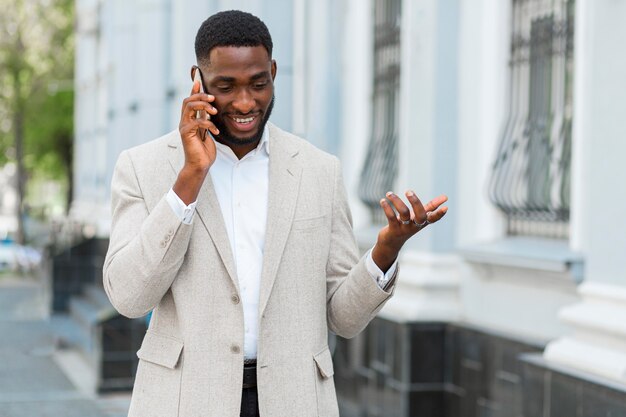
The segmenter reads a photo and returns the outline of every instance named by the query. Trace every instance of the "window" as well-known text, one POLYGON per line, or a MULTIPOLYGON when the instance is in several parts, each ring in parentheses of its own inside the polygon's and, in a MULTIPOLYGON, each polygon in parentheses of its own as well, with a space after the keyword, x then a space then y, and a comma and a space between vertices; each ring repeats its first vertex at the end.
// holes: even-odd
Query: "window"
POLYGON ((379 201, 386 192, 392 189, 397 174, 398 146, 400 63, 401 59, 400 38, 401 0, 374 0, 374 79, 371 135, 359 186, 359 197, 370 209, 372 222, 380 223, 385 221, 384 213, 380 210, 379 201))
POLYGON ((510 72, 511 76, 509 113, 502 134, 489 185, 489 198, 507 217, 508 234, 567 238, 569 234, 571 139, 572 125, 572 91, 574 0, 513 0, 510 72))

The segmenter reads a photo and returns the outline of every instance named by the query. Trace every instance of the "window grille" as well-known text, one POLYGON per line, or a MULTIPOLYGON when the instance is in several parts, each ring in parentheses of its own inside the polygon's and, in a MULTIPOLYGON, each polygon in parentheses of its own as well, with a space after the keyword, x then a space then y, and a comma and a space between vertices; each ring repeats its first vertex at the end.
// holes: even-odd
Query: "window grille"
POLYGON ((359 185, 359 198, 369 207, 373 223, 380 223, 385 220, 384 214, 380 208, 379 202, 386 192, 392 189, 397 174, 399 93, 400 75, 400 34, 401 0, 374 0, 374 79, 371 135, 359 185))
POLYGON ((511 51, 510 68, 511 74, 509 115, 504 127, 489 183, 489 196, 491 201, 506 214, 508 221, 508 234, 513 235, 528 235, 567 238, 569 234, 571 139, 572 125, 572 95, 574 0, 513 0, 511 51))

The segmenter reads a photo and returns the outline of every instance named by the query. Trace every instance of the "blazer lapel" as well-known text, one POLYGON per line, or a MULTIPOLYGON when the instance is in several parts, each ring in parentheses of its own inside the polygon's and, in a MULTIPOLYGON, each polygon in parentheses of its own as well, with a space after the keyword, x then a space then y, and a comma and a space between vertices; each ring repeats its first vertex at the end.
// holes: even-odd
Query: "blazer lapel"
MULTIPOLYGON (((207 230, 232 281, 238 292, 239 287, 234 260, 229 240, 218 199, 214 189, 212 179, 209 173, 205 179, 199 194, 196 207, 196 214, 202 224, 207 230)), ((177 176, 184 164, 184 155, 181 142, 180 135, 173 135, 174 137, 170 140, 169 145, 172 149, 170 153, 169 160, 171 166, 177 176)))
POLYGON ((266 235, 261 280, 259 307, 259 316, 262 315, 272 290, 274 282, 293 220, 298 195, 302 169, 297 160, 298 149, 294 146, 292 141, 281 131, 273 125, 268 123, 270 136, 269 143, 270 154, 269 161, 269 181, 268 214, 266 226, 266 235))

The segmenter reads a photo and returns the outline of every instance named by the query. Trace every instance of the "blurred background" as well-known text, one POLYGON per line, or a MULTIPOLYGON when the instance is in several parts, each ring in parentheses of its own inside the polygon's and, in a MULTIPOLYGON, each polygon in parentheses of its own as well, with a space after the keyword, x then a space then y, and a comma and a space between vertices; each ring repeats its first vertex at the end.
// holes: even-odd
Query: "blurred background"
POLYGON ((146 320, 125 320, 114 311, 102 291, 101 271, 110 225, 110 180, 119 152, 177 129, 181 102, 190 90, 189 68, 195 63, 193 43, 200 22, 219 10, 243 9, 259 16, 271 30, 278 69, 273 122, 341 158, 359 244, 364 251, 372 245, 383 219, 377 202, 386 192, 413 189, 424 201, 445 192, 451 209, 442 223, 423 231, 404 248, 396 294, 362 335, 349 341, 331 336, 335 365, 335 379, 342 416, 522 417, 626 416, 626 199, 621 182, 626 176, 626 56, 620 53, 619 40, 626 38, 626 2, 611 0, 361 0, 0 0, 0 416, 125 416, 146 320))

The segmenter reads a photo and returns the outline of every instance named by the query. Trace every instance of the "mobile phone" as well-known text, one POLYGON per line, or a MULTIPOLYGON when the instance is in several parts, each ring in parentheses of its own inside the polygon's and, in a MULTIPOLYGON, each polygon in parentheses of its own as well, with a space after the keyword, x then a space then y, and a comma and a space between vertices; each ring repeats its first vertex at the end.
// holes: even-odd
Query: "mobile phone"
MULTIPOLYGON (((193 66, 192 71, 192 76, 194 84, 197 80, 200 85, 200 93, 205 93, 203 82, 200 70, 197 66, 193 66)), ((210 114, 203 110, 196 110, 196 119, 202 118, 210 121, 210 114)), ((198 128, 198 133, 201 139, 204 141, 206 137, 206 129, 198 128)))

